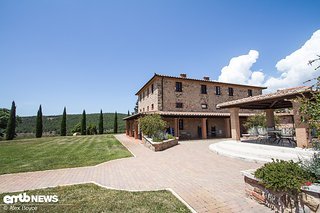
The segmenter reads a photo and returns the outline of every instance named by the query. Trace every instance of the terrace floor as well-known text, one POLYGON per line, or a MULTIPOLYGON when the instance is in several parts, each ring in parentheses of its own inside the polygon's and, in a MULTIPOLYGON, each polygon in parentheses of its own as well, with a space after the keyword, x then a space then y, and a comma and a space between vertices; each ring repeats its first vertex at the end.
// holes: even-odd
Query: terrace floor
POLYGON ((194 141, 184 142, 170 149, 160 152, 154 152, 143 146, 140 141, 130 138, 125 135, 116 135, 117 139, 133 153, 136 157, 115 160, 103 163, 95 166, 34 172, 0 175, 0 193, 8 192, 12 192, 58 186, 92 182, 108 188, 135 191, 146 191, 164 189, 171 189, 177 194, 190 206, 197 212, 270 212, 269 209, 245 197, 244 183, 243 178, 239 171, 250 169, 259 168, 262 164, 225 157, 217 154, 209 150, 210 144, 222 141, 221 139, 200 140, 194 141))

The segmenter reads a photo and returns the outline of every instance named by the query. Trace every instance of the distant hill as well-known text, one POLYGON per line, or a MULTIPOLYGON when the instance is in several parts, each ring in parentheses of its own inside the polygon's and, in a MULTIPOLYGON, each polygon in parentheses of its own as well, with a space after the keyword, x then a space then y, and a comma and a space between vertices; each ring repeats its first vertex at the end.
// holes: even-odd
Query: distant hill
MULTIPOLYGON (((46 133, 60 134, 60 128, 62 119, 62 115, 43 116, 43 131, 46 133)), ((36 124, 36 116, 29 116, 27 117, 21 117, 22 123, 19 123, 16 129, 16 133, 34 133, 36 124)), ((82 114, 71 114, 67 116, 67 133, 68 135, 72 134, 71 131, 76 124, 81 122, 82 114)), ((114 123, 114 113, 103 113, 104 122, 104 126, 105 132, 112 132, 114 123)), ((89 124, 95 124, 98 129, 99 117, 99 112, 94 114, 86 114, 87 127, 89 124)), ((125 132, 125 123, 122 119, 128 115, 119 113, 118 114, 118 132, 125 132)))

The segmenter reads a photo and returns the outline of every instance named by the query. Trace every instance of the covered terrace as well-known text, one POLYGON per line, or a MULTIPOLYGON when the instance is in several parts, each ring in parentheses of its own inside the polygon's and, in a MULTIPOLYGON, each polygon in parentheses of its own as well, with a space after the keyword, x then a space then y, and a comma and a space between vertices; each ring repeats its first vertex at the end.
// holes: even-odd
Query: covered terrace
POLYGON ((241 136, 240 130, 239 113, 239 109, 264 110, 266 114, 267 124, 267 129, 275 129, 274 109, 292 108, 294 116, 295 139, 296 141, 297 147, 310 147, 311 143, 311 138, 308 126, 308 124, 303 122, 299 111, 300 105, 296 100, 298 96, 299 97, 305 96, 308 97, 310 96, 311 88, 303 86, 282 90, 278 90, 277 92, 250 97, 227 102, 222 103, 217 105, 218 108, 229 108, 230 114, 231 131, 231 135, 232 139, 239 141, 241 136))

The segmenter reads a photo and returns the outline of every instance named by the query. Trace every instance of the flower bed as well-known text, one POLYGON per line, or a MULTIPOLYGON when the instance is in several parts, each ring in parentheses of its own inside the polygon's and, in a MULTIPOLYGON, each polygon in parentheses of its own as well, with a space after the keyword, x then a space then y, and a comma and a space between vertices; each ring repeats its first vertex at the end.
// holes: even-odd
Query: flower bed
POLYGON ((244 176, 245 186, 245 191, 247 196, 268 207, 278 212, 317 212, 320 210, 319 205, 320 207, 320 185, 316 184, 311 184, 311 182, 309 186, 304 186, 302 187, 298 197, 299 199, 295 201, 285 192, 278 192, 265 188, 265 186, 261 184, 261 180, 254 176, 254 170, 249 170, 241 172, 244 176))
POLYGON ((162 151, 169 148, 174 146, 178 144, 178 140, 177 138, 165 140, 161 142, 153 142, 151 138, 146 138, 148 137, 143 136, 142 141, 143 144, 150 149, 154 151, 162 151))

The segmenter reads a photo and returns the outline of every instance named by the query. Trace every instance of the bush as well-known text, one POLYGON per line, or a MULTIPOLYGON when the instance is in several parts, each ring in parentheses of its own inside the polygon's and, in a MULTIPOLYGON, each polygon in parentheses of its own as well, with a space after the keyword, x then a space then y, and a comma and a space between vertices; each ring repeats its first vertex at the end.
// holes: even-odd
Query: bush
POLYGON ((316 151, 311 159, 305 160, 300 159, 299 164, 300 162, 301 167, 313 175, 317 180, 317 182, 320 182, 320 144, 319 142, 315 142, 313 145, 313 149, 316 151))
POLYGON ((81 132, 81 123, 78 123, 73 127, 72 132, 72 133, 81 132))
POLYGON ((255 175, 257 178, 261 179, 262 183, 266 188, 271 189, 275 191, 281 191, 286 192, 290 194, 297 194, 300 190, 301 186, 310 181, 314 180, 311 173, 307 171, 302 168, 299 164, 292 161, 274 160, 270 163, 267 163, 260 168, 256 170, 255 175))
POLYGON ((153 115, 148 115, 143 117, 139 119, 140 126, 143 133, 149 137, 154 138, 154 137, 157 138, 161 139, 161 135, 166 127, 167 125, 167 123, 163 120, 162 120, 160 115, 155 114, 153 115))

